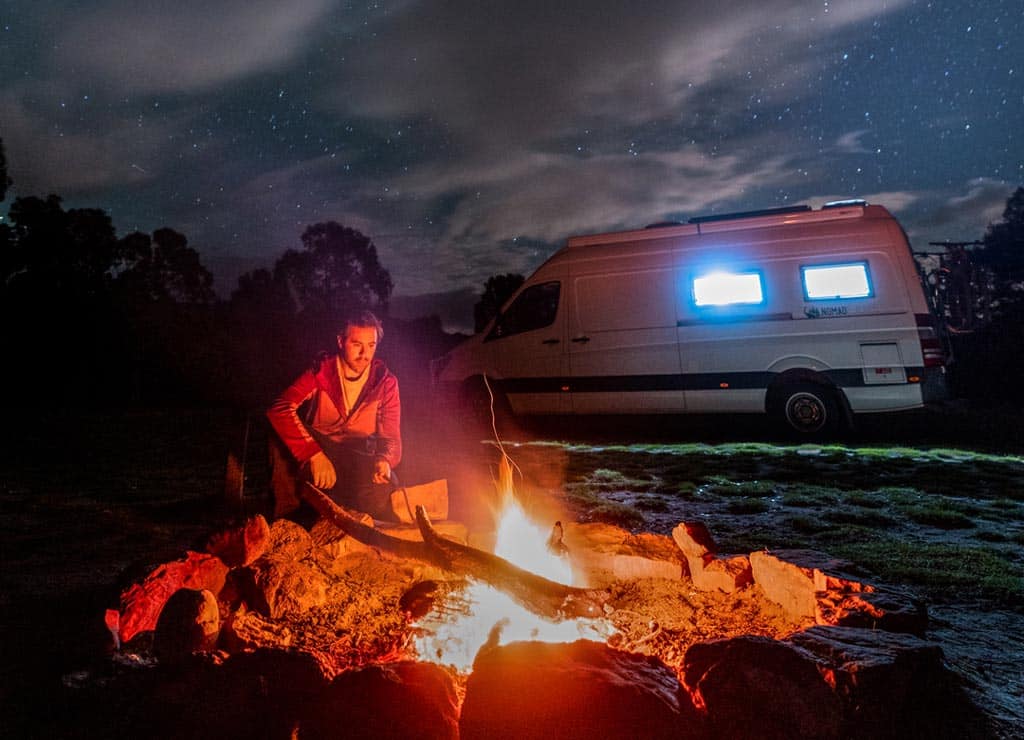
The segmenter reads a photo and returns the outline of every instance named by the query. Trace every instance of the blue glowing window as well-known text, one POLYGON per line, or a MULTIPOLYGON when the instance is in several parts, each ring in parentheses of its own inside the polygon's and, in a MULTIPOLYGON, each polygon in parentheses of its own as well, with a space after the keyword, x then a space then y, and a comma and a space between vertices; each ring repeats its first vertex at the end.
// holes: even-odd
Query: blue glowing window
POLYGON ((758 272, 745 272, 735 273, 719 271, 695 277, 693 281, 693 292, 694 302, 697 307, 707 307, 737 305, 756 305, 764 303, 764 295, 763 276, 758 272))
POLYGON ((809 300, 830 300, 871 297, 873 293, 867 262, 854 263, 813 266, 805 266, 801 268, 805 297, 809 300))

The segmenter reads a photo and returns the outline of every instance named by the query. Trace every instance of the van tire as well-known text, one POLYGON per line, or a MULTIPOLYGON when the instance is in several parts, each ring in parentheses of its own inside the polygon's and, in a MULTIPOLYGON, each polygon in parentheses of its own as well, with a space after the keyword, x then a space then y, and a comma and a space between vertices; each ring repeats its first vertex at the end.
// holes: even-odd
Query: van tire
POLYGON ((805 439, 827 437, 837 432, 840 427, 841 416, 840 407, 834 391, 826 386, 814 383, 804 382, 783 386, 776 395, 770 411, 789 435, 805 439))

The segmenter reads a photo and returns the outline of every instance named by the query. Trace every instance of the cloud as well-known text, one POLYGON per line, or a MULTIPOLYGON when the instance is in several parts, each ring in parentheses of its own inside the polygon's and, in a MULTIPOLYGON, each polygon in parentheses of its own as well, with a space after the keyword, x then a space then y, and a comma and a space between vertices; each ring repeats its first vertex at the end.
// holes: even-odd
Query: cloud
POLYGON ((835 143, 835 147, 838 152, 844 154, 859 154, 870 153, 870 150, 861 143, 861 138, 868 133, 868 129, 860 129, 843 134, 839 136, 835 143))
MULTIPOLYGON (((725 0, 711 14, 693 4, 662 0, 636 7, 611 2, 572 0, 566 3, 451 0, 446 3, 413 3, 377 24, 374 37, 336 68, 336 85, 319 100, 341 114, 440 131, 446 146, 411 164, 407 173, 388 173, 387 183, 406 200, 399 211, 407 223, 422 223, 444 203, 445 232, 429 235, 435 253, 428 268, 454 282, 476 284, 496 270, 528 272, 547 256, 537 244, 556 245, 573 233, 636 227, 679 214, 733 208, 747 196, 787 189, 796 181, 797 156, 809 156, 792 130, 738 134, 750 130, 751 105, 770 111, 773 101, 752 102, 757 90, 775 90, 787 104, 816 90, 808 71, 820 67, 840 35, 863 23, 902 10, 908 0, 839 3, 814 7, 788 0, 757 4, 725 0), (529 241, 533 249, 511 248, 515 236, 529 241)), ((419 276, 429 274, 416 256, 423 243, 410 249, 419 276)), ((365 200, 359 204, 380 214, 380 206, 365 200)))
POLYGON ((66 91, 51 87, 43 91, 12 88, 0 93, 0 122, 9 169, 16 193, 21 195, 57 193, 63 196, 74 196, 113 186, 137 184, 148 181, 158 174, 162 163, 174 154, 167 149, 167 141, 183 124, 188 115, 150 121, 126 120, 101 109, 87 112, 92 125, 83 128, 73 115, 55 117, 48 111, 60 110, 60 101, 66 91))
MULTIPOLYGON (((969 241, 981 239, 988 225, 1000 220, 1007 200, 1014 190, 1014 186, 1001 181, 977 177, 964 183, 958 188, 942 191, 927 190, 881 192, 866 194, 862 197, 870 203, 886 206, 900 221, 907 233, 914 248, 918 250, 926 250, 930 242, 969 241)), ((835 198, 831 196, 821 196, 808 200, 815 207, 835 198)))
POLYGON ((1015 189, 1011 184, 986 178, 977 178, 967 182, 967 192, 950 196, 943 205, 933 212, 931 220, 934 225, 943 226, 960 222, 965 214, 974 219, 982 219, 985 225, 1002 220, 1007 200, 1015 189))
MULTIPOLYGON (((816 7, 786 0, 753 4, 736 0, 717 3, 714 14, 695 4, 663 0, 638 7, 616 2, 524 0, 518 3, 456 0, 444 3, 417 3, 377 29, 376 40, 340 67, 334 103, 355 114, 385 119, 424 118, 445 124, 466 146, 496 150, 577 134, 590 123, 608 129, 689 116, 688 104, 705 107, 702 91, 723 90, 728 95, 713 102, 726 116, 746 105, 749 93, 767 82, 779 89, 802 78, 809 64, 818 64, 832 37, 850 26, 897 11, 907 2, 848 2, 816 7)), ((798 89, 794 84, 786 93, 790 97, 798 89)))
POLYGON ((63 24, 53 62, 56 74, 72 72, 84 84, 102 85, 126 93, 196 92, 279 66, 301 53, 335 4, 330 0, 222 0, 214 3, 206 0, 152 0, 138 3, 107 2, 87 13, 76 14, 63 24))

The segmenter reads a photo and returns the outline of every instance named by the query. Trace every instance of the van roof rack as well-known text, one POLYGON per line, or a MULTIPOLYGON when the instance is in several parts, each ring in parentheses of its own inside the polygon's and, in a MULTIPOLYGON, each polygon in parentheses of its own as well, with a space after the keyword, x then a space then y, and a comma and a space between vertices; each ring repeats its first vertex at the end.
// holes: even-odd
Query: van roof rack
POLYGON ((810 211, 811 207, 807 205, 797 205, 791 206, 742 212, 693 217, 687 221, 691 224, 696 224, 719 221, 750 218, 772 215, 810 211))

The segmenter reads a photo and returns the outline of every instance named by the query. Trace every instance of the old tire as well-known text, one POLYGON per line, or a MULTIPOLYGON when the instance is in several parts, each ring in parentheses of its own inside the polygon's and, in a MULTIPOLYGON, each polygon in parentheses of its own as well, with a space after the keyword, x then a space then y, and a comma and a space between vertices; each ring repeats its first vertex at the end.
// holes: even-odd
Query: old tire
POLYGON ((773 414, 786 432, 800 438, 816 438, 828 436, 836 432, 840 426, 840 408, 834 391, 826 386, 812 383, 797 383, 783 387, 776 397, 773 414))

